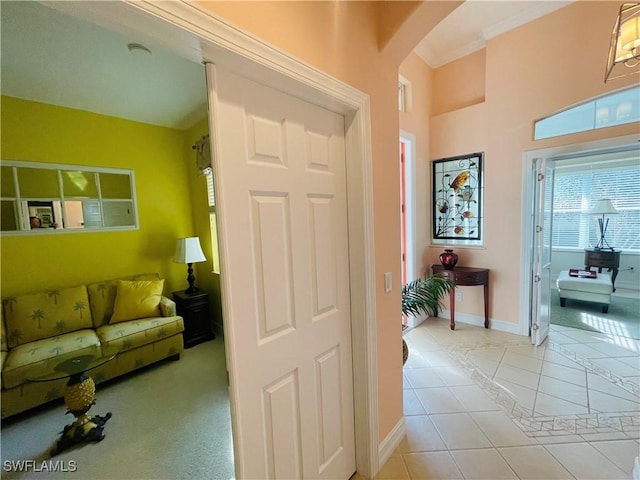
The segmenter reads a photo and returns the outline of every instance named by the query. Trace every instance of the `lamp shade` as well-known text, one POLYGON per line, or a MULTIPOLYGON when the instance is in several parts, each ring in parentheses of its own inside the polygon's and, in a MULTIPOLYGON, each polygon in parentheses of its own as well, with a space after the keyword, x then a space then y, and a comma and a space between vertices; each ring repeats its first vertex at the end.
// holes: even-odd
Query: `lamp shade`
POLYGON ((597 201, 590 213, 593 215, 616 214, 620 213, 615 209, 610 199, 602 199, 597 201))
POLYGON ((620 78, 632 73, 638 73, 640 69, 640 2, 633 3, 623 3, 619 11, 612 33, 607 64, 605 74, 605 83, 609 80, 620 78))
POLYGON ((199 237, 189 237, 185 238, 177 239, 174 262, 188 264, 206 261, 206 258, 203 252, 200 244, 199 237))

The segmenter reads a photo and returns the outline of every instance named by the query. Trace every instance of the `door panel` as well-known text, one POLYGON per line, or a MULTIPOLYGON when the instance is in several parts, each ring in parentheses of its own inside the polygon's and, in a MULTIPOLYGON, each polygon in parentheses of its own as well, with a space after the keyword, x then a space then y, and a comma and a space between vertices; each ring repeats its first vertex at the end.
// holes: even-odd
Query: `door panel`
POLYGON ((551 310, 550 306, 551 290, 552 221, 553 211, 553 189, 554 163, 545 159, 535 159, 533 168, 536 173, 534 180, 534 237, 532 310, 531 329, 532 343, 537 346, 542 344, 549 334, 551 310))
POLYGON ((341 116, 227 72, 216 70, 214 82, 210 77, 215 145, 214 171, 218 214, 226 228, 220 230, 223 306, 227 337, 237 468, 239 478, 348 478, 355 472, 355 454, 348 254, 344 120, 341 116))

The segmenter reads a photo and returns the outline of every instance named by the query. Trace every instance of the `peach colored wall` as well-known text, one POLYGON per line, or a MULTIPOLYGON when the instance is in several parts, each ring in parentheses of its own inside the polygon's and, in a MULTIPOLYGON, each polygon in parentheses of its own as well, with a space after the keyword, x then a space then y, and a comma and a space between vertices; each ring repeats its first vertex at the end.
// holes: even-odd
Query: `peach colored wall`
POLYGON ((371 101, 371 116, 375 225, 374 224, 377 331, 378 375, 379 437, 383 440, 402 417, 402 373, 400 311, 399 217, 398 136, 397 84, 399 59, 395 63, 378 52, 378 19, 376 4, 368 2, 198 2, 204 8, 288 53, 369 94, 371 101), (384 272, 392 272, 395 288, 389 293, 384 292, 384 272))
POLYGON ((378 23, 377 22, 378 38, 378 44, 381 48, 387 43, 402 26, 407 17, 410 16, 413 11, 420 6, 420 2, 414 1, 405 1, 399 0, 397 1, 382 1, 376 2, 378 23))
POLYGON ((430 243, 430 200, 431 193, 430 184, 429 130, 430 126, 431 96, 431 76, 432 70, 413 52, 400 65, 399 74, 411 82, 412 98, 412 109, 408 112, 399 112, 400 130, 415 135, 415 161, 414 165, 415 195, 415 255, 414 270, 417 276, 425 274, 422 253, 430 243))
POLYGON ((438 68, 433 71, 432 110, 432 115, 438 115, 483 102, 485 98, 485 76, 486 50, 482 49, 467 56, 438 68), (456 95, 446 95, 439 93, 445 91, 454 91, 456 95))
MULTIPOLYGON (((629 77, 604 84, 603 79, 610 34, 619 6, 618 2, 594 1, 579 1, 549 15, 490 40, 486 48, 486 102, 431 118, 431 159, 480 151, 485 152, 485 248, 456 248, 460 256, 460 264, 488 267, 492 272, 490 317, 507 322, 518 322, 519 309, 520 257, 522 197, 522 152, 636 133, 639 124, 614 127, 533 142, 533 122, 569 106, 637 82, 637 77, 629 77)), ((482 316, 481 288, 463 287, 464 301, 456 306, 460 311, 482 316)), ((455 87, 441 84, 434 95, 456 97, 455 87)), ((443 247, 436 246, 429 249, 425 262, 435 262, 443 247)), ((462 62, 457 62, 463 74, 462 62)))

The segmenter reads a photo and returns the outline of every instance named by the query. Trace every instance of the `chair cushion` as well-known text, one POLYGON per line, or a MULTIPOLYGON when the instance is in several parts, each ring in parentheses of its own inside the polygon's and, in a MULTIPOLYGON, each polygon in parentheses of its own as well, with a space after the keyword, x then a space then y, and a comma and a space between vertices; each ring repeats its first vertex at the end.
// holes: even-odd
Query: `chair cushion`
POLYGON ((120 352, 130 350, 140 346, 155 342, 159 339, 173 335, 182 332, 184 329, 183 319, 179 316, 174 316, 170 317, 154 317, 142 319, 102 326, 97 329, 97 334, 103 346, 116 346, 120 352))
POLYGON ((7 332, 8 346, 12 348, 36 340, 44 339, 66 333, 93 327, 92 319, 86 286, 78 286, 55 290, 43 291, 4 299, 3 303, 7 332))
POLYGON ((12 388, 20 385, 26 382, 30 370, 34 364, 67 352, 76 351, 84 347, 99 345, 98 337, 93 329, 86 329, 60 335, 50 338, 38 340, 22 345, 16 347, 9 352, 4 361, 2 372, 2 381, 5 388, 12 388))
POLYGON ((601 273, 595 278, 571 277, 566 270, 559 273, 557 281, 557 288, 564 290, 571 290, 602 294, 611 294, 613 291, 613 287, 610 275, 605 273, 601 273))
POLYGON ((165 280, 151 280, 127 281, 121 280, 117 282, 117 290, 114 307, 114 311, 110 321, 110 324, 126 321, 158 316, 162 314, 159 307, 165 280))

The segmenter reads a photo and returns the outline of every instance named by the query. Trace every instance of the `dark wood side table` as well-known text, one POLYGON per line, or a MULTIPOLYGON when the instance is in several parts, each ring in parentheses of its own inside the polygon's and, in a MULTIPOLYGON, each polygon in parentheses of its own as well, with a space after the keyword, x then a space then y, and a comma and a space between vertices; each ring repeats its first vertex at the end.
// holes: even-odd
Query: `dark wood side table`
MULTIPOLYGON (((447 276, 455 282, 457 286, 478 286, 482 285, 484 288, 484 327, 489 328, 488 304, 489 278, 489 270, 484 268, 464 267, 456 267, 452 270, 446 270, 441 264, 433 264, 432 268, 433 274, 443 274, 447 276)), ((450 293, 450 309, 451 315, 450 326, 451 330, 455 330, 455 291, 450 293)))
POLYGON ((602 273, 602 268, 608 268, 612 273, 612 283, 614 293, 615 291, 615 282, 618 272, 620 261, 620 251, 610 250, 605 250, 585 249, 585 267, 588 271, 592 267, 598 267, 598 273, 602 273))
POLYGON ((185 329, 183 335, 185 348, 189 348, 193 346, 208 340, 214 339, 215 336, 211 329, 211 321, 209 311, 209 302, 208 293, 202 290, 198 290, 195 294, 188 294, 183 291, 179 291, 173 292, 173 298, 176 303, 177 314, 183 317, 185 329))

